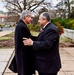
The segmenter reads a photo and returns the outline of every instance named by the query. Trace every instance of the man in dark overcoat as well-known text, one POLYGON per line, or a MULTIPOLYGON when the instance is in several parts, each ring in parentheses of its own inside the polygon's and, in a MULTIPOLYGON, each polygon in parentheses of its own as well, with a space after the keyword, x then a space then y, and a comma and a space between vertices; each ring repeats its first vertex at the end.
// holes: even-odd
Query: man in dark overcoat
POLYGON ((31 46, 24 46, 23 41, 23 39, 24 37, 33 39, 34 41, 34 38, 31 34, 29 29, 28 29, 27 25, 31 23, 33 17, 32 16, 31 12, 27 10, 26 10, 22 11, 22 12, 20 16, 20 19, 15 29, 15 58, 17 71, 18 75, 30 75, 34 74, 35 70, 34 65, 34 51, 33 51, 31 46))

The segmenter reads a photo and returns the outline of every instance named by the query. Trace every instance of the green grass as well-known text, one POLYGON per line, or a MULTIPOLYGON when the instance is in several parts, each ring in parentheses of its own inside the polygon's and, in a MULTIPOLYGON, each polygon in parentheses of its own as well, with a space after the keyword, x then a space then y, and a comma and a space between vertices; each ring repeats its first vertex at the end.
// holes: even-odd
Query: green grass
MULTIPOLYGON (((13 37, 13 35, 14 37, 14 32, 10 33, 10 34, 0 37, 0 41, 4 41, 7 40, 15 38, 13 37)), ((37 36, 39 32, 31 31, 31 33, 33 36, 37 36)))
POLYGON ((11 33, 4 36, 13 37, 14 36, 14 32, 11 33))
MULTIPOLYGON (((14 48, 14 40, 13 42, 14 37, 14 33, 11 33, 2 37, 0 37, 0 48, 14 48)), ((68 42, 72 42, 72 40, 66 37, 64 38, 61 37, 60 39, 60 43, 68 42)), ((39 32, 33 31, 31 31, 31 34, 34 36, 38 36, 39 32)))
POLYGON ((11 37, 0 37, 0 41, 3 41, 8 40, 13 38, 11 37))
MULTIPOLYGON (((4 41, 7 40, 15 38, 13 37, 13 35, 14 37, 14 32, 11 33, 2 37, 0 37, 0 41, 4 41)), ((72 40, 66 37, 64 38, 61 37, 60 39, 60 43, 65 42, 72 42, 72 40)), ((34 36, 38 36, 39 32, 33 31, 31 31, 31 34, 34 36)))
POLYGON ((38 36, 39 32, 33 31, 31 31, 31 34, 34 36, 38 36))
POLYGON ((13 32, 4 36, 0 37, 0 41, 5 41, 6 40, 13 39, 14 33, 13 32))
POLYGON ((60 43, 65 42, 72 42, 72 39, 65 37, 64 38, 60 38, 60 43))

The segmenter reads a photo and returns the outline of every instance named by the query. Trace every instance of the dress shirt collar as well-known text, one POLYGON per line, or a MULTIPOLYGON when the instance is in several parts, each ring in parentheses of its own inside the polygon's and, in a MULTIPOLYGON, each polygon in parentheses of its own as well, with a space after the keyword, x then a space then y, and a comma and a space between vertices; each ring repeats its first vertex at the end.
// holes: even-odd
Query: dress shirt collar
POLYGON ((45 23, 47 24, 43 26, 43 30, 50 22, 50 21, 47 23, 45 23))

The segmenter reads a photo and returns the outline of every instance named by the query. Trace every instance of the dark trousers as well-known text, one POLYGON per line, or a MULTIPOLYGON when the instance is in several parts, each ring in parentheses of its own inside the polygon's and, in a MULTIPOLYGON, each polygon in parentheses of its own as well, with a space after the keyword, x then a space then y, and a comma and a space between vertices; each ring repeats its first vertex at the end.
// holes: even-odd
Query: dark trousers
POLYGON ((39 73, 39 75, 57 75, 57 73, 39 73))

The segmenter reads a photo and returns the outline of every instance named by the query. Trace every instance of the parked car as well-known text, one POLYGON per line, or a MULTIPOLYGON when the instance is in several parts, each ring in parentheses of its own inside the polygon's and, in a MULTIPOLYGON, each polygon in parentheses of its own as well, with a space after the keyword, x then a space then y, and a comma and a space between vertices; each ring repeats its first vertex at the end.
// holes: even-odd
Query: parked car
POLYGON ((0 31, 3 31, 3 27, 1 25, 0 27, 0 31))

